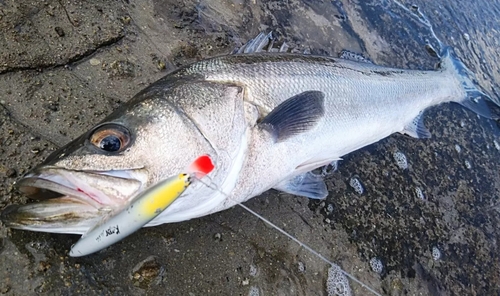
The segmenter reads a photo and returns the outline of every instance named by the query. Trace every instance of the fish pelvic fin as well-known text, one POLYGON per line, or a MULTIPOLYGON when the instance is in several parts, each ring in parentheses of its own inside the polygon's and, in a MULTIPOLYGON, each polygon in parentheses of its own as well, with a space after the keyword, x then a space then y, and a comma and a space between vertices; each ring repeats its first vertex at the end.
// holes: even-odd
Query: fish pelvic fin
POLYGON ((455 102, 483 117, 496 120, 500 120, 500 102, 494 100, 484 92, 478 88, 474 73, 469 70, 456 56, 451 47, 446 47, 443 51, 440 67, 445 71, 450 71, 460 82, 462 87, 466 94, 465 98, 460 98, 455 102))
POLYGON ((285 180, 275 186, 274 189, 282 191, 291 194, 306 197, 313 199, 323 199, 327 197, 328 191, 325 183, 322 177, 314 174, 311 172, 307 172, 296 176, 290 179, 285 180))
POLYGON ((423 118, 424 112, 422 111, 408 124, 407 124, 401 133, 416 138, 422 138, 420 139, 430 138, 431 134, 427 128, 425 127, 423 118))

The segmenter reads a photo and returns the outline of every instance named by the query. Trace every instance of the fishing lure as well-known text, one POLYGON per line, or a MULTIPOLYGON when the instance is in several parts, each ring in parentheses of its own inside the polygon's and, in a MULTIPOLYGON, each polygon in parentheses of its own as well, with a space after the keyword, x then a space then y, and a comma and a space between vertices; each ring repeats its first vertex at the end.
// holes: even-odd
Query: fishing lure
POLYGON ((136 197, 132 203, 127 208, 94 227, 81 237, 77 243, 72 246, 69 255, 72 257, 78 257, 88 255, 101 250, 123 239, 138 230, 156 217, 181 196, 191 183, 193 178, 200 179, 212 171, 214 166, 209 156, 205 155, 196 159, 187 169, 187 173, 182 173, 164 180, 149 188, 136 197))

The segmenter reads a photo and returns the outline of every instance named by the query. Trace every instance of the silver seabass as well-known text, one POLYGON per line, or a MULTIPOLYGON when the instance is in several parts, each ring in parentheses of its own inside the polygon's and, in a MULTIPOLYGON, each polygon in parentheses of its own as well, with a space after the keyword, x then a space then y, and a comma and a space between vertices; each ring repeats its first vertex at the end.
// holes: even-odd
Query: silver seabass
POLYGON ((422 110, 444 102, 458 102, 484 116, 493 117, 488 110, 484 95, 475 88, 465 67, 447 52, 438 71, 417 71, 388 68, 366 63, 327 57, 276 53, 240 54, 213 58, 192 64, 175 71, 145 89, 105 119, 93 129, 50 156, 47 160, 18 182, 20 190, 41 201, 21 206, 10 206, 2 214, 2 219, 9 227, 38 231, 66 233, 84 233, 101 220, 122 210, 139 194, 160 181, 178 173, 200 155, 209 154, 216 167, 209 175, 210 187, 200 181, 194 184, 177 200, 147 226, 186 220, 223 210, 254 197, 271 188, 312 198, 324 198, 328 193, 323 180, 309 172, 360 148, 380 140, 396 132, 406 133, 414 137, 429 137, 429 133, 422 124, 422 110))

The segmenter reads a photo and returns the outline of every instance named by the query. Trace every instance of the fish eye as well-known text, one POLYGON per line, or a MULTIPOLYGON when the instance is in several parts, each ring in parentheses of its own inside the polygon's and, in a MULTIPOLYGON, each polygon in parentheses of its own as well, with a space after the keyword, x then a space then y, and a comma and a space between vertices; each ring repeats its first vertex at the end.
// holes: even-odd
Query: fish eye
POLYGON ((130 143, 130 139, 131 139, 129 131, 124 127, 120 125, 116 124, 105 124, 96 128, 91 134, 89 140, 93 145, 103 151, 110 152, 120 152, 124 150, 130 143))

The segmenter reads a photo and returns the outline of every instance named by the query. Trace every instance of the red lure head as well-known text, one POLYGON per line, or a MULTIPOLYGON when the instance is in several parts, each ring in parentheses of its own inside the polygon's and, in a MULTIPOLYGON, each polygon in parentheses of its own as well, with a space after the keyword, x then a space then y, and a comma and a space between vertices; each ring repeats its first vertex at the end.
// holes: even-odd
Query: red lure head
POLYGON ((190 174, 194 174, 197 178, 201 178, 208 174, 214 169, 214 165, 211 159, 208 155, 203 155, 199 157, 188 167, 188 173, 190 174))

